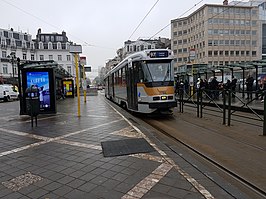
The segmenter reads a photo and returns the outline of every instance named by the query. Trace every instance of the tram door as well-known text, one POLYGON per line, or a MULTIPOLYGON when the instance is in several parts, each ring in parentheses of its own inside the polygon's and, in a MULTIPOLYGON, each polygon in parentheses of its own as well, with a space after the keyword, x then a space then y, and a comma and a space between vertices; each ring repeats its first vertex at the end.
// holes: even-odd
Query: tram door
POLYGON ((138 73, 137 72, 137 68, 134 64, 132 67, 127 67, 127 74, 126 78, 127 86, 127 96, 128 108, 134 110, 138 110, 137 97, 137 77, 138 73))

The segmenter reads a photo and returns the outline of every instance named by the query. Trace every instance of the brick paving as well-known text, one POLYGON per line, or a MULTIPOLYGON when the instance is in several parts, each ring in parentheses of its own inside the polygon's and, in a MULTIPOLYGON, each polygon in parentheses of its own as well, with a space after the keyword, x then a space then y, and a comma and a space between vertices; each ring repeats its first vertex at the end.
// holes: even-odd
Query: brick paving
POLYGON ((19 116, 18 102, 0 103, 0 192, 0 198, 42 198, 46 199, 61 198, 105 198, 110 199, 122 198, 126 199, 151 198, 234 198, 226 192, 176 154, 172 152, 161 142, 145 131, 141 131, 138 125, 121 115, 105 100, 103 94, 96 96, 88 96, 86 104, 81 100, 81 117, 77 117, 77 99, 68 99, 57 101, 57 115, 38 115, 38 126, 32 128, 30 118, 26 116, 19 116), (157 151, 149 153, 110 157, 104 157, 102 153, 101 142, 112 140, 126 139, 127 138, 145 138, 157 151))

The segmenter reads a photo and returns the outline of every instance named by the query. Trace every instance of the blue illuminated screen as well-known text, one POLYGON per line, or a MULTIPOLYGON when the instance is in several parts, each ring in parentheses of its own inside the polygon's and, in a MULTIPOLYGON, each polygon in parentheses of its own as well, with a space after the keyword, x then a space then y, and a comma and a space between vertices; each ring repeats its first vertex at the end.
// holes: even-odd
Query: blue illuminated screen
POLYGON ((51 105, 49 82, 49 74, 48 72, 36 71, 32 72, 26 72, 27 84, 27 88, 32 86, 33 85, 37 86, 38 90, 39 90, 40 106, 40 110, 45 110, 50 109, 51 105))
POLYGON ((151 51, 150 54, 150 58, 159 58, 168 57, 168 51, 151 51))

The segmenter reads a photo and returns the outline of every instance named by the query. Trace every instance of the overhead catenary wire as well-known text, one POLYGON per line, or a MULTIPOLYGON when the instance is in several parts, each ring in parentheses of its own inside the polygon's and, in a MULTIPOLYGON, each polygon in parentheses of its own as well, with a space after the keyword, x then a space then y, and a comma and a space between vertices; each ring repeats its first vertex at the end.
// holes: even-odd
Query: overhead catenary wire
POLYGON ((160 0, 157 0, 148 12, 141 21, 138 25, 134 30, 130 36, 128 40, 130 40, 133 35, 138 29, 140 26, 150 13, 159 1, 160 0))
MULTIPOLYGON (((58 30, 58 26, 56 26, 50 23, 35 15, 34 15, 27 11, 13 4, 6 0, 0 0, 11 6, 32 17, 37 19, 37 20, 41 21, 46 24, 56 29, 57 30, 58 30)), ((72 37, 77 39, 82 42, 83 42, 82 46, 88 46, 100 48, 116 50, 115 48, 106 47, 97 45, 91 44, 76 36, 71 34, 72 33, 68 33, 68 35, 72 36, 72 37)))

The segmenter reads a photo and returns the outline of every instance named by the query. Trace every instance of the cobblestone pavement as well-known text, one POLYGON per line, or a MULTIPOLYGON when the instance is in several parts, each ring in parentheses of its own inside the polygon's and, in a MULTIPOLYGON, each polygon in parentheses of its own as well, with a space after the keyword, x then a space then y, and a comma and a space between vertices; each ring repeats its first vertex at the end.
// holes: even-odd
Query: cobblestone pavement
POLYGON ((170 150, 161 142, 157 140, 147 132, 141 131, 138 126, 115 110, 109 102, 105 100, 103 94, 96 96, 89 96, 86 103, 81 102, 81 117, 77 117, 77 99, 67 99, 58 101, 57 114, 51 115, 39 115, 38 120, 38 126, 32 128, 30 118, 26 116, 19 116, 18 111, 19 102, 0 103, 0 198, 50 198, 105 198, 110 199, 122 198, 126 199, 149 198, 233 198, 228 193, 181 158, 170 150), (102 153, 101 142, 105 141, 132 138, 145 138, 154 148, 156 152, 110 157, 104 157, 102 153))

